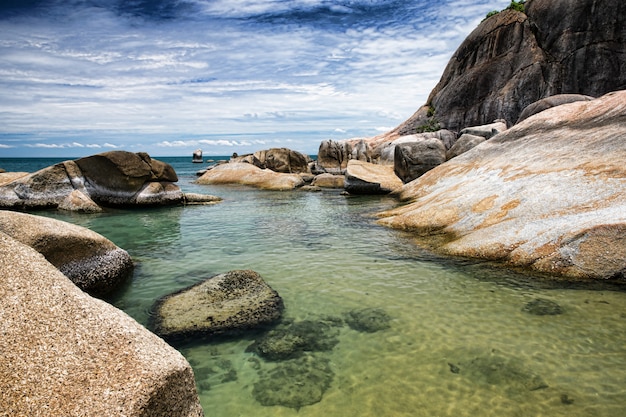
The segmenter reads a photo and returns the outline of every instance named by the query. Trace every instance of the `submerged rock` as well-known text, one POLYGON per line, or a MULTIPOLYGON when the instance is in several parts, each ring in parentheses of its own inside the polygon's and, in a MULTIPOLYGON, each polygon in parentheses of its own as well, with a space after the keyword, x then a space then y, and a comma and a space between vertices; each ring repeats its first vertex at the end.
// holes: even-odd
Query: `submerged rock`
POLYGON ((346 313, 345 320, 349 327, 357 331, 369 333, 372 333, 390 328, 391 317, 383 309, 377 308, 364 308, 366 309, 354 310, 346 313))
POLYGON ((250 270, 236 270, 215 276, 192 286, 164 297, 157 301, 153 308, 152 326, 156 334, 171 342, 178 342, 190 338, 214 335, 237 334, 244 330, 252 329, 274 322, 280 318, 283 308, 282 299, 262 278, 258 273, 250 270))
POLYGON ((563 311, 560 305, 553 301, 541 298, 537 298, 527 303, 522 309, 522 311, 535 315, 559 315, 563 313, 563 311))
POLYGON ((273 361, 284 360, 300 356, 306 352, 319 352, 332 350, 339 342, 338 337, 339 331, 337 326, 342 324, 341 320, 307 320, 283 324, 265 334, 252 345, 248 349, 255 352, 260 356, 273 361))
POLYGON ((320 402, 324 394, 333 381, 334 375, 327 359, 308 354, 302 357, 288 361, 278 362, 271 370, 262 372, 259 379, 254 385, 252 396, 263 406, 284 406, 298 410, 302 407, 320 402))
POLYGON ((548 388, 547 384, 542 377, 537 374, 520 360, 516 358, 510 357, 495 353, 487 355, 475 357, 466 361, 455 364, 448 364, 452 373, 463 375, 475 383, 500 386, 509 392, 524 391, 533 391, 548 388))

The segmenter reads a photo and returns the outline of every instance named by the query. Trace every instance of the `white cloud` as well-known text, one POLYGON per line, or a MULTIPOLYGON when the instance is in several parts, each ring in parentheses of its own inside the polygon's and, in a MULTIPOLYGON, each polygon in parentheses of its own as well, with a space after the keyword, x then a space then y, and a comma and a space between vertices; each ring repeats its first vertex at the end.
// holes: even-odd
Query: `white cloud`
MULTIPOLYGON (((57 1, 51 12, 0 20, 0 55, 4 58, 0 73, 0 112, 4 116, 0 132, 2 138, 29 136, 30 140, 15 148, 70 149, 80 153, 100 148, 137 148, 184 151, 187 146, 252 147, 294 139, 307 151, 316 151, 322 138, 347 132, 361 136, 378 134, 380 126, 396 126, 424 103, 431 89, 435 86, 452 52, 487 11, 507 7, 509 0, 445 0, 437 2, 370 0, 302 0, 280 1, 242 0, 194 0, 193 17, 182 13, 167 19, 138 18, 130 13, 120 13, 105 0, 98 1, 99 8, 90 7, 87 0, 57 1)), ((142 4, 110 1, 111 5, 142 4)))

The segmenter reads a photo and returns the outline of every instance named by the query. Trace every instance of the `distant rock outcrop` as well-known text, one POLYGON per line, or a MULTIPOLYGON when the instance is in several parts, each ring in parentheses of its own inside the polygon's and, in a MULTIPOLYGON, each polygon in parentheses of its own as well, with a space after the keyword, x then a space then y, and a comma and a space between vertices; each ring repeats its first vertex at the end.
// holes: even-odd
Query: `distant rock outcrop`
POLYGON ((46 217, 8 211, 4 211, 0 216, 0 231, 22 243, 31 247, 43 255, 50 263, 56 267, 76 285, 82 290, 93 296, 103 297, 119 289, 122 284, 131 276, 134 266, 129 254, 101 235, 86 228, 46 217))
POLYGON ((122 151, 111 151, 70 161, 66 161, 43 169, 31 174, 20 175, 13 179, 0 185, 0 208, 19 209, 59 208, 67 210, 90 212, 98 211, 100 206, 145 206, 181 204, 184 200, 184 195, 175 182, 179 181, 175 171, 169 164, 153 159, 146 153, 134 153, 122 151))
POLYGON ((281 191, 294 189, 304 185, 304 180, 300 175, 294 174, 278 173, 268 169, 262 169, 253 164, 244 162, 231 162, 224 164, 218 165, 207 171, 200 177, 196 181, 197 184, 211 185, 218 184, 235 184, 246 185, 256 187, 261 189, 281 191))
POLYGON ((414 133, 433 118, 443 127, 458 132, 466 126, 483 125, 497 119, 505 119, 508 125, 514 125, 525 107, 543 98, 559 94, 578 94, 597 97, 609 92, 626 88, 626 26, 623 21, 626 14, 626 3, 619 0, 528 0, 525 4, 525 12, 506 10, 484 20, 461 44, 449 62, 438 84, 432 91, 425 105, 406 121, 395 129, 381 136, 386 139, 414 133))
POLYGON ((193 370, 182 355, 123 312, 100 300, 91 297, 79 289, 40 254, 32 248, 0 232, 0 334, 0 414, 7 416, 47 417, 52 416, 121 416, 136 417, 157 416, 180 417, 200 417, 204 416, 196 391, 193 370))
POLYGON ((508 130, 435 168, 416 180, 404 186, 399 196, 409 203, 382 214, 381 224, 413 231, 424 243, 446 254, 495 260, 571 279, 613 279, 626 283, 626 166, 626 91, 618 91, 591 101, 580 101, 551 108, 534 115, 508 130))
POLYGON ((270 149, 258 151, 251 154, 233 157, 229 162, 234 163, 245 162, 256 166, 262 169, 267 169, 279 173, 308 173, 310 159, 305 155, 299 152, 286 148, 270 148, 270 149))

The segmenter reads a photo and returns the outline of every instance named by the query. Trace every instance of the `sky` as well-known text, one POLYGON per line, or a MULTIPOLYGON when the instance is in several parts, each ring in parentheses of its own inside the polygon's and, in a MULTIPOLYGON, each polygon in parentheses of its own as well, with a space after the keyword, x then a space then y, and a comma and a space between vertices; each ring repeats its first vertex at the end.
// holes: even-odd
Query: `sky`
POLYGON ((200 148, 205 155, 243 154, 275 147, 286 147, 308 154, 316 154, 321 140, 376 136, 399 125, 424 104, 456 48, 490 11, 506 8, 507 0, 29 0, 0 0, 0 157, 79 157, 112 150, 147 152, 153 156, 185 156, 200 148))

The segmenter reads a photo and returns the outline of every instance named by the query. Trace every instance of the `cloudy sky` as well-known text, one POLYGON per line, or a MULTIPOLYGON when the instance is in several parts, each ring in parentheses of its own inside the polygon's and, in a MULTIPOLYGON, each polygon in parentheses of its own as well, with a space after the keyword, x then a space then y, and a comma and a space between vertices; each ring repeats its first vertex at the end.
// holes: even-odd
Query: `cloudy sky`
POLYGON ((283 146, 314 155, 321 140, 372 136, 397 126, 425 102, 455 49, 490 10, 506 8, 508 0, 45 0, 0 0, 0 157, 25 156, 52 156, 75 157, 116 149, 149 152, 152 156, 189 155, 198 147, 207 155, 227 155, 283 146))

